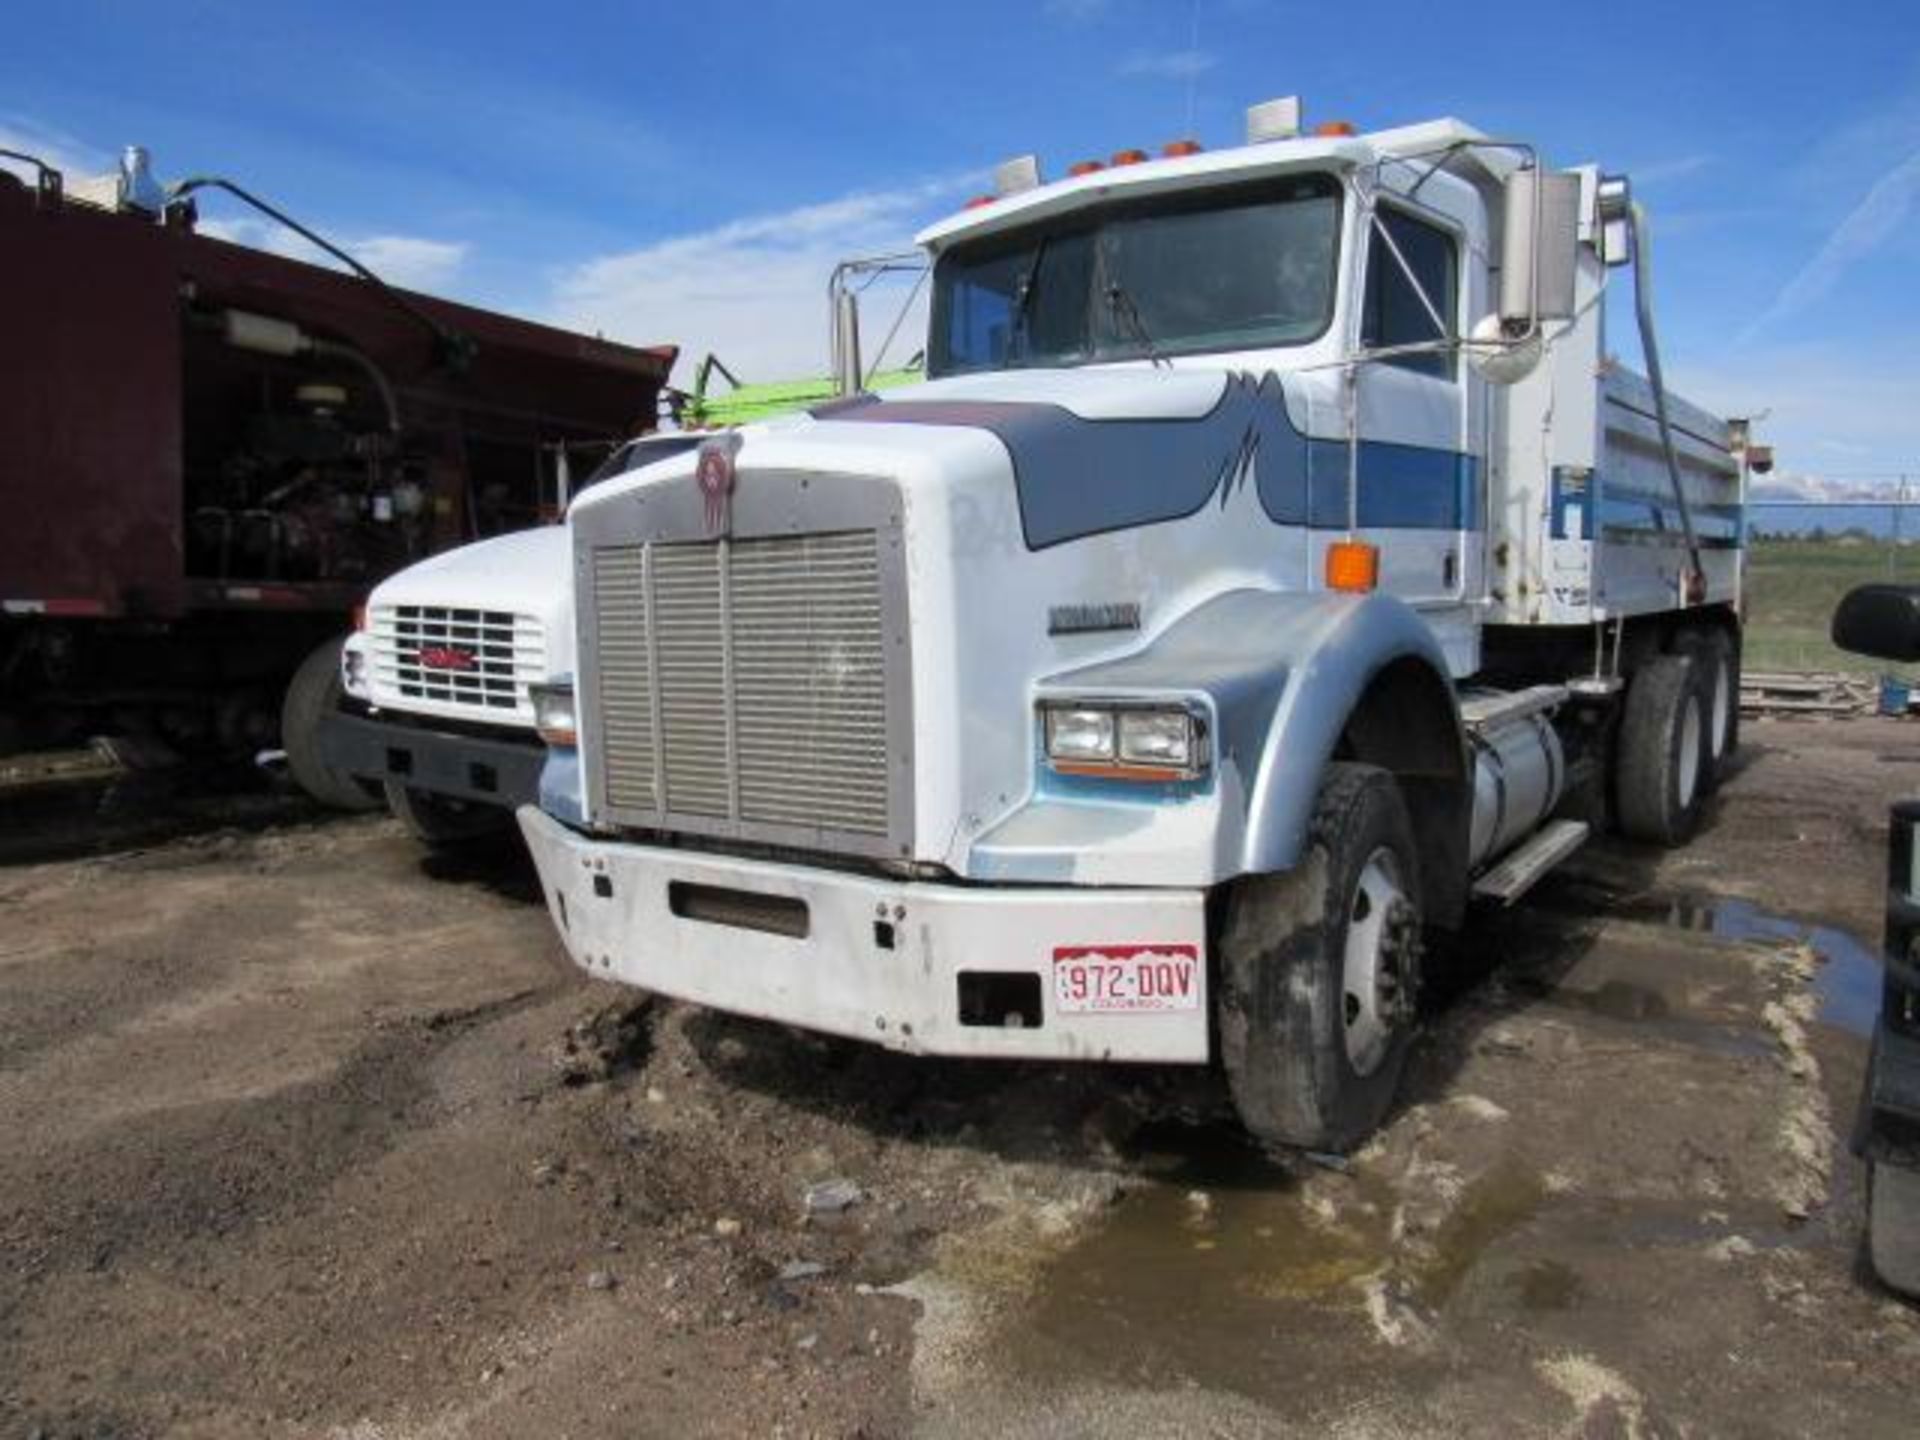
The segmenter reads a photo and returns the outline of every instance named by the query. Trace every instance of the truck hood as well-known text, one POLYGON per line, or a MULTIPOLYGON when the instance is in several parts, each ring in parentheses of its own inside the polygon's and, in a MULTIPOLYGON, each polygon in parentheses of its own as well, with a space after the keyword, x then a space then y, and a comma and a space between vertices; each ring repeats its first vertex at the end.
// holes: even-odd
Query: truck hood
POLYGON ((419 604, 497 609, 546 616, 565 601, 570 571, 570 546, 566 528, 557 524, 485 539, 428 558, 387 579, 371 593, 369 605, 419 604))
MULTIPOLYGON (((957 376, 889 390, 869 398, 883 404, 925 402, 1054 405, 1089 420, 1112 419, 1132 420, 1191 419, 1206 413, 1219 402, 1230 376, 1220 369, 1187 369, 1125 366, 1096 368, 1004 370, 957 376)), ((829 418, 835 407, 829 406, 815 412, 819 418, 829 418)))

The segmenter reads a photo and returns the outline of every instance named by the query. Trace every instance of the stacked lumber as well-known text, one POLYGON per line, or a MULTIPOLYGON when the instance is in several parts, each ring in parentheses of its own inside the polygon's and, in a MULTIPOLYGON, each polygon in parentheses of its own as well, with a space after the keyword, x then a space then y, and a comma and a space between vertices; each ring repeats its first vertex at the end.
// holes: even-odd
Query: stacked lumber
POLYGON ((1878 707, 1879 685, 1870 678, 1836 672, 1782 672, 1744 671, 1741 676, 1741 709, 1746 713, 1846 716, 1871 713, 1878 707))

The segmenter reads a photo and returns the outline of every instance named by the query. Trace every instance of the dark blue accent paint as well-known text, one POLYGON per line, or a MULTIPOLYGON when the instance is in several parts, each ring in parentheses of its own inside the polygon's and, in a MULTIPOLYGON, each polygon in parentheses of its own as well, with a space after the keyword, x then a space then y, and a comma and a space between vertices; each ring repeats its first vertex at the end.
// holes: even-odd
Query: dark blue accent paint
MULTIPOLYGON (((1348 457, 1345 442, 1306 438, 1290 421, 1280 379, 1235 375, 1212 410, 1194 418, 1088 420, 1059 405, 1024 402, 855 398, 815 410, 816 418, 847 422, 927 424, 983 428, 1000 438, 1010 457, 1027 546, 1036 550, 1097 534, 1186 518, 1213 501, 1223 506, 1252 474, 1261 508, 1278 525, 1344 530, 1348 523, 1348 457)), ((1453 451, 1364 440, 1359 447, 1360 527, 1448 529, 1480 527, 1478 471, 1473 458, 1453 451)))
MULTIPOLYGON (((1625 491, 1603 485, 1597 505, 1598 530, 1602 536, 1670 535, 1677 538, 1684 534, 1678 508, 1671 495, 1639 491, 1625 491)), ((1740 544, 1743 514, 1742 506, 1736 504, 1696 504, 1690 507, 1695 535, 1701 545, 1710 548, 1729 548, 1740 544)))

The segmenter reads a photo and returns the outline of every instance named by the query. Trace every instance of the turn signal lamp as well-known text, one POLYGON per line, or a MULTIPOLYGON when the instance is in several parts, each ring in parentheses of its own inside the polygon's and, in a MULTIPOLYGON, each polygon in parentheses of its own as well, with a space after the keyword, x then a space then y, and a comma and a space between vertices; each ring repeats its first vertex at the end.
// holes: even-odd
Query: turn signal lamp
POLYGON ((1372 592, 1378 585, 1379 552, 1376 546, 1361 541, 1345 540, 1336 542, 1327 549, 1325 563, 1325 583, 1329 590, 1359 593, 1372 592))
POLYGON ((573 685, 568 682, 536 684, 528 686, 534 714, 535 728, 541 739, 552 748, 573 749, 578 744, 573 685))
POLYGON ((1068 173, 1070 177, 1078 177, 1099 172, 1106 168, 1102 161, 1089 159, 1074 163, 1069 168, 1068 173))
POLYGON ((1357 134, 1356 128, 1350 121, 1324 121, 1315 126, 1313 133, 1317 138, 1352 137, 1357 134))
POLYGON ((1119 167, 1138 164, 1147 162, 1150 157, 1144 149, 1130 148, 1115 152, 1110 159, 1111 166, 1119 167))
POLYGON ((1169 158, 1177 158, 1195 155, 1202 153, 1203 148, 1199 142, 1191 138, 1181 138, 1166 143, 1162 148, 1162 156, 1169 158))
POLYGON ((356 631, 363 631, 367 629, 368 618, 366 605, 362 603, 354 606, 351 611, 352 629, 356 631))

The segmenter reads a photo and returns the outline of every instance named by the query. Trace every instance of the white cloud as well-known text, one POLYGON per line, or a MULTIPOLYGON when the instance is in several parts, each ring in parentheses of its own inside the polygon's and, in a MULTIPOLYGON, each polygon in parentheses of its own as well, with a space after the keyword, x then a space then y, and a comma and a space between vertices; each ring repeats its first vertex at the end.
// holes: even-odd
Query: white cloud
POLYGON ((1714 163, 1717 157, 1706 153, 1695 153, 1662 159, 1629 168, 1628 175, 1635 186, 1655 186, 1691 176, 1714 163))
MULTIPOLYGON (((321 227, 318 231, 393 286, 431 292, 448 290, 457 280, 469 250, 465 243, 402 235, 341 236, 321 227)), ((212 237, 335 269, 342 268, 339 262, 284 227, 260 218, 210 218, 200 220, 198 230, 212 237)))
MULTIPOLYGON (((22 116, 0 113, 0 148, 30 154, 62 173, 68 182, 111 171, 116 163, 113 156, 61 131, 22 116)), ((9 159, 0 159, 0 167, 32 179, 32 167, 9 159)))
POLYGON ((1192 80, 1219 64, 1219 57, 1209 52, 1192 48, 1169 51, 1136 51, 1118 66, 1118 74, 1125 77, 1183 80, 1192 80))
MULTIPOLYGON (((827 283, 834 265, 845 258, 909 250, 912 231, 980 177, 956 176, 884 191, 863 192, 774 214, 746 218, 573 265, 557 276, 549 309, 555 323, 635 343, 678 342, 685 361, 680 383, 690 382, 692 365, 713 352, 745 382, 759 382, 825 374, 829 367, 827 283)), ((906 286, 877 286, 863 297, 863 336, 868 366, 905 296, 906 286)), ((925 294, 906 321, 886 361, 898 364, 920 348, 925 294)))
POLYGON ((1915 371, 1911 354, 1896 344, 1848 345, 1834 343, 1744 348, 1702 364, 1679 361, 1668 368, 1674 391, 1722 415, 1751 415, 1770 411, 1759 423, 1759 437, 1774 444, 1783 470, 1794 473, 1821 472, 1842 477, 1910 472, 1920 481, 1920 408, 1914 407, 1915 371))
POLYGON ((1772 324, 1807 307, 1831 290, 1854 264, 1870 255, 1902 228, 1911 213, 1920 205, 1920 150, 1916 150, 1880 177, 1832 230, 1816 255, 1782 288, 1768 308, 1742 334, 1745 342, 1772 324))

